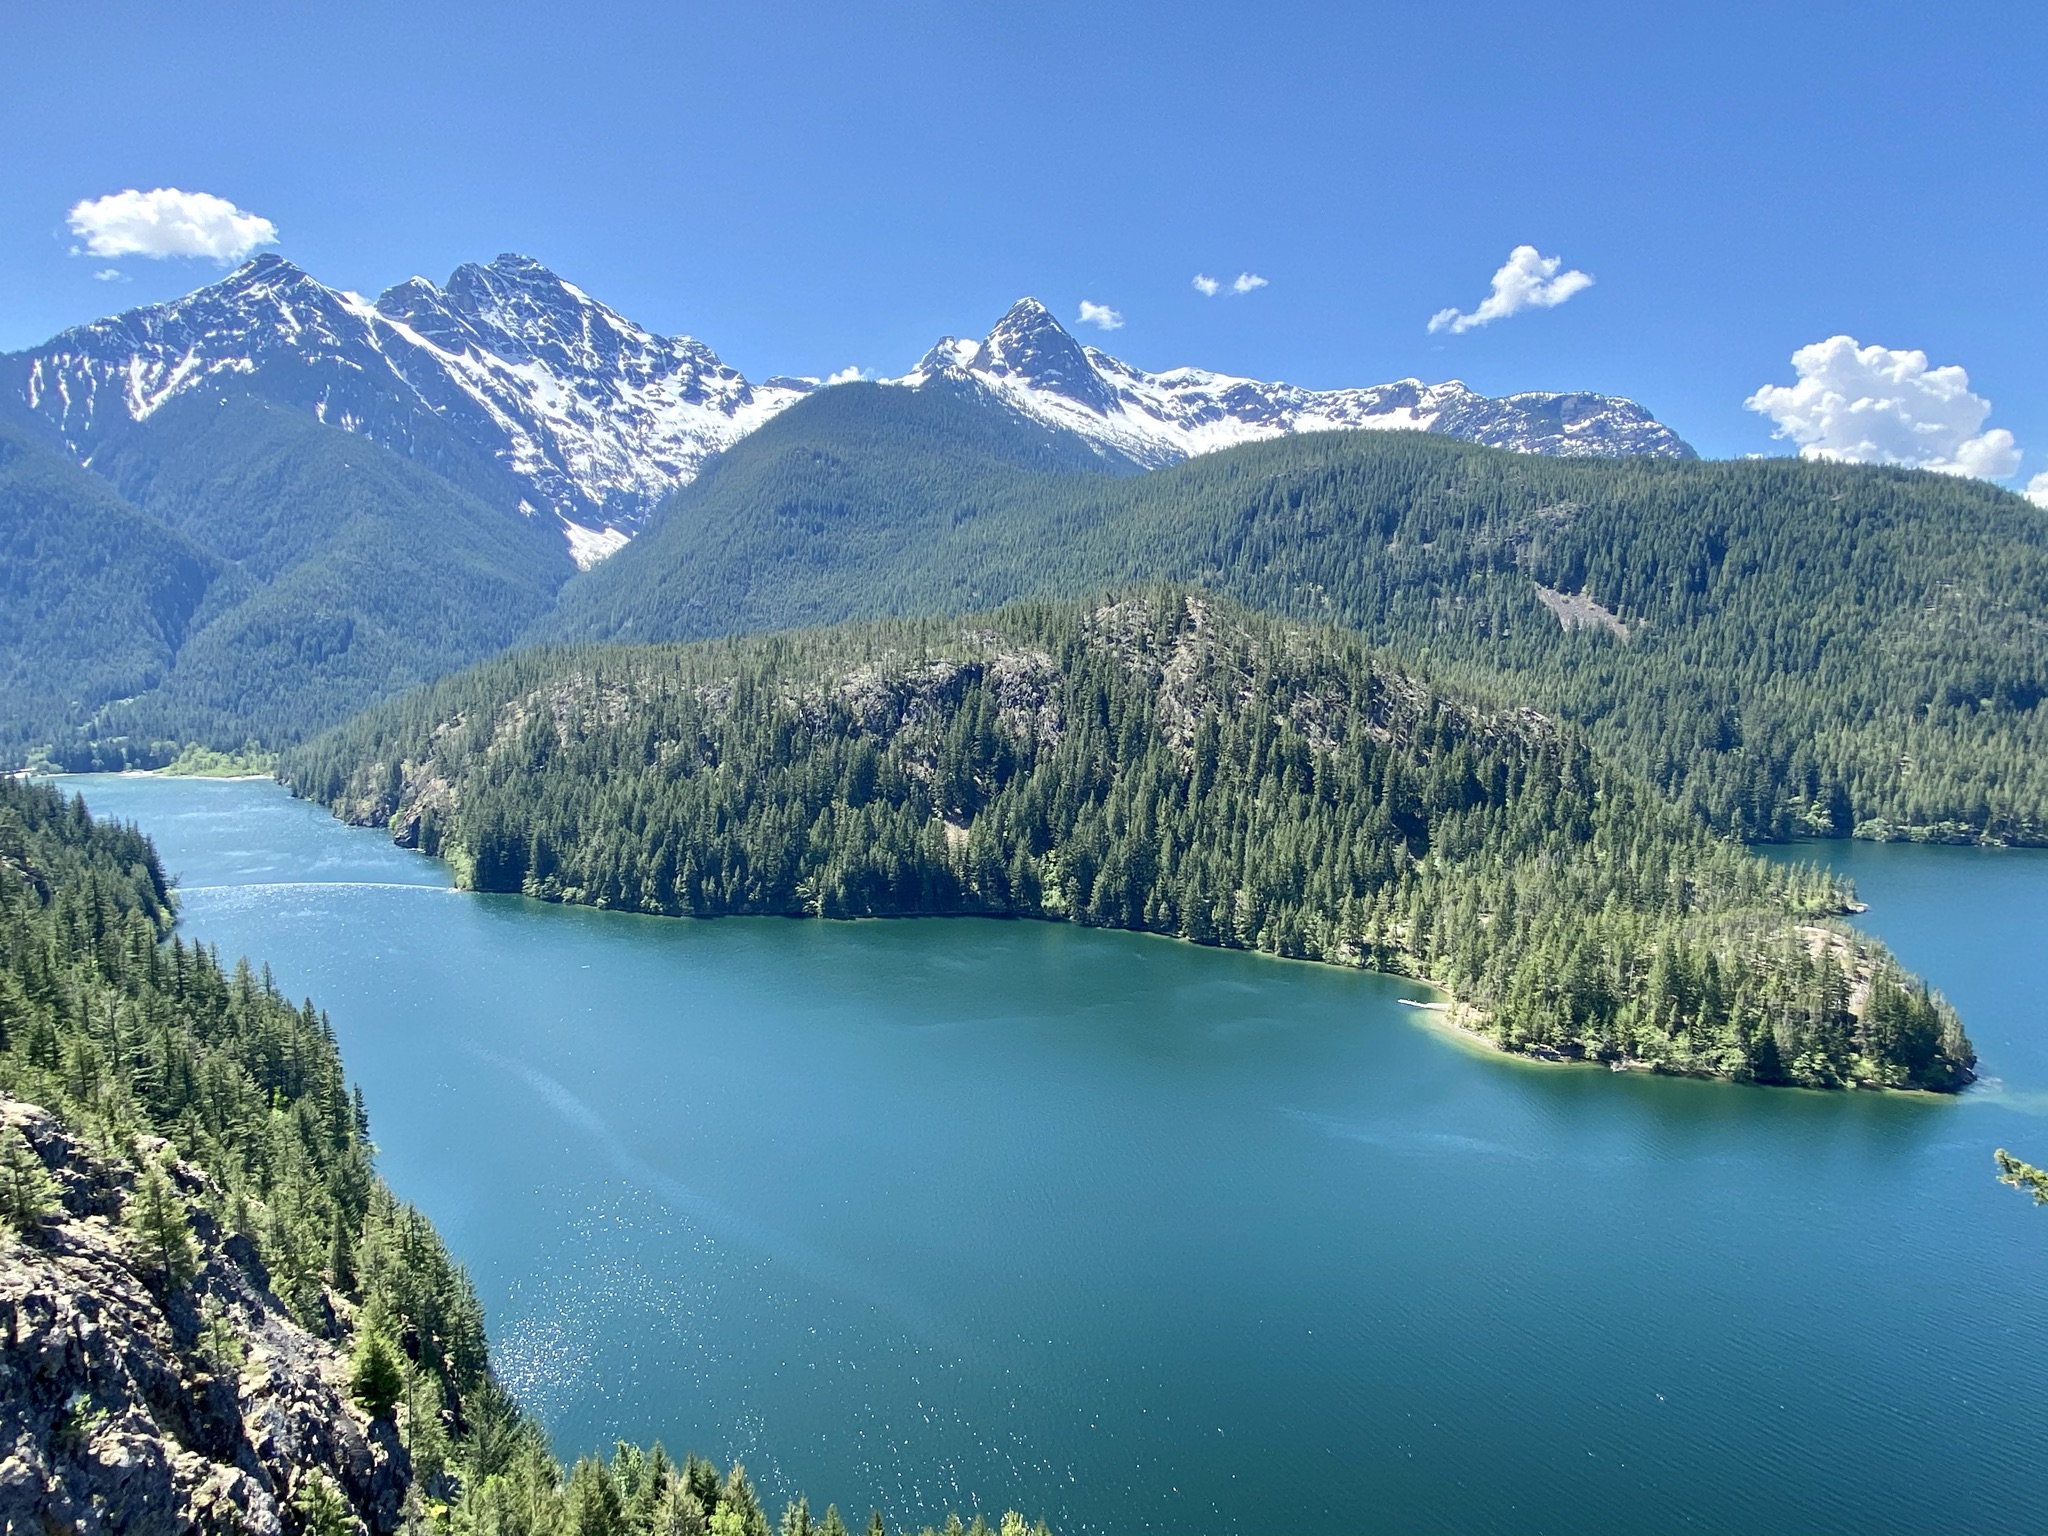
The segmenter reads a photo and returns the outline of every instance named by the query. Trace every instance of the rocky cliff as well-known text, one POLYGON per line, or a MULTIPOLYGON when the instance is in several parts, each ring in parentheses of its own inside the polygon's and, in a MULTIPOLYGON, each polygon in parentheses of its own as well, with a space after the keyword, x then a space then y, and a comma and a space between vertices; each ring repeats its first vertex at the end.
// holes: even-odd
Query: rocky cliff
MULTIPOLYGON (((253 1244, 214 1218, 221 1203, 206 1174, 147 1136, 119 1154, 88 1147, 44 1110, 0 1096, 0 1173, 10 1217, 0 1228, 0 1524, 8 1536, 51 1531, 112 1532, 387 1533, 400 1526, 412 1470, 392 1420, 367 1418, 348 1398, 346 1357, 338 1342, 309 1334, 274 1296, 253 1244), (140 1166, 160 1167, 193 1242, 176 1266, 156 1262, 134 1227, 140 1166)), ((330 1331, 346 1337, 345 1307, 330 1331)))

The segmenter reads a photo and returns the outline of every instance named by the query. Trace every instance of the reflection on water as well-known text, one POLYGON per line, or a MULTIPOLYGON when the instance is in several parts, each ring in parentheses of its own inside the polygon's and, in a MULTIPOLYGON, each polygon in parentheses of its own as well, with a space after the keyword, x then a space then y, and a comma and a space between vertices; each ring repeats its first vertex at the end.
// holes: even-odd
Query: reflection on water
POLYGON ((2048 1220, 1990 1179, 1992 1145, 2048 1151, 2048 964, 2034 939, 2048 913, 2048 859, 1937 849, 1844 849, 1878 931, 1957 1000, 1998 1086, 1958 1100, 1775 1091, 1513 1063, 1467 1050, 1396 1003, 1416 990, 1379 977, 1037 923, 673 922, 447 893, 439 867, 260 785, 118 779, 82 781, 95 808, 141 819, 182 877, 187 931, 262 960, 329 1010, 369 1102, 387 1176, 433 1216, 479 1282, 503 1371, 571 1453, 626 1433, 746 1460, 768 1483, 908 1522, 955 1505, 1042 1511, 1063 1531, 1297 1531, 1334 1521, 1393 1531, 2036 1531, 2048 1498, 2033 1443, 2048 1365, 2048 1220))

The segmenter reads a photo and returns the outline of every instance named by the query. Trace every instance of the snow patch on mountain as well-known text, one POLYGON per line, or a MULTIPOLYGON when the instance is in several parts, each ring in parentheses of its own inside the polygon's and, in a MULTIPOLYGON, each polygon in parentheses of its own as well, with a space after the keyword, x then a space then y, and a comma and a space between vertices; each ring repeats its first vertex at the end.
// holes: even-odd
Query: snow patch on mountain
POLYGON ((632 536, 614 528, 592 529, 565 519, 564 528, 572 559, 579 569, 587 571, 625 546, 632 536))
POLYGON ((1335 430, 1411 430, 1436 432, 1500 448, 1565 456, 1695 457, 1691 447, 1634 401, 1599 394, 1530 392, 1497 398, 1478 394, 1457 380, 1431 385, 1415 379, 1359 388, 1317 391, 1186 367, 1153 374, 1075 340, 1037 299, 1019 299, 980 344, 947 336, 934 346, 909 374, 886 382, 909 388, 970 385, 991 393, 1025 415, 1071 430, 1151 468, 1244 443, 1300 432, 1335 430))

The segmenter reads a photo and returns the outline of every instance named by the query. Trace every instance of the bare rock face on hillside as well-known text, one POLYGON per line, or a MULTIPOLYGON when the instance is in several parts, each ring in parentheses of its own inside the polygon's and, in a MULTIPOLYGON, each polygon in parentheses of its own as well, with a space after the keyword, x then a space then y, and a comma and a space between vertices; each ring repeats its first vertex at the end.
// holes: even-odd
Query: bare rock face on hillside
POLYGON ((0 1096, 0 1137, 18 1150, 17 1133, 47 1171, 52 1202, 44 1220, 0 1225, 0 1525, 7 1536, 48 1531, 297 1533, 315 1499, 373 1536, 399 1529, 411 1467, 390 1420, 370 1421, 347 1399, 344 1353, 298 1325, 271 1291, 254 1247, 241 1235, 225 1235, 206 1209, 211 1191, 202 1172, 174 1159, 165 1165, 196 1240, 189 1278, 175 1278, 152 1260, 122 1219, 138 1180, 128 1163, 90 1151, 44 1110, 0 1096))

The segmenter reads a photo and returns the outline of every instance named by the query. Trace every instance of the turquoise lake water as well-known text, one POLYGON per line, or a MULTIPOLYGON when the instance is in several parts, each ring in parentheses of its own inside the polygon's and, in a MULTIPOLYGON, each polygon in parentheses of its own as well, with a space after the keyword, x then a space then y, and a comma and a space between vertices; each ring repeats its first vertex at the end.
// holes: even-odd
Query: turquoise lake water
POLYGON ((1857 880, 1875 930, 1963 1008, 1987 1081, 1958 1100, 1765 1090, 1513 1062, 1443 1036, 1397 1000, 1422 994, 1389 979, 1060 925, 965 920, 900 922, 664 921, 450 892, 441 867, 257 782, 71 779, 97 812, 140 821, 180 880, 187 933, 263 961, 330 1012, 394 1187, 427 1210, 478 1282, 502 1371, 570 1455, 625 1435, 744 1461, 775 1498, 797 1489, 899 1522, 1017 1506, 1068 1532, 1233 1532, 2038 1532, 2048 1526, 2048 1216, 1992 1179, 1994 1145, 2048 1160, 2048 855, 1840 844, 1811 849, 1857 880))

